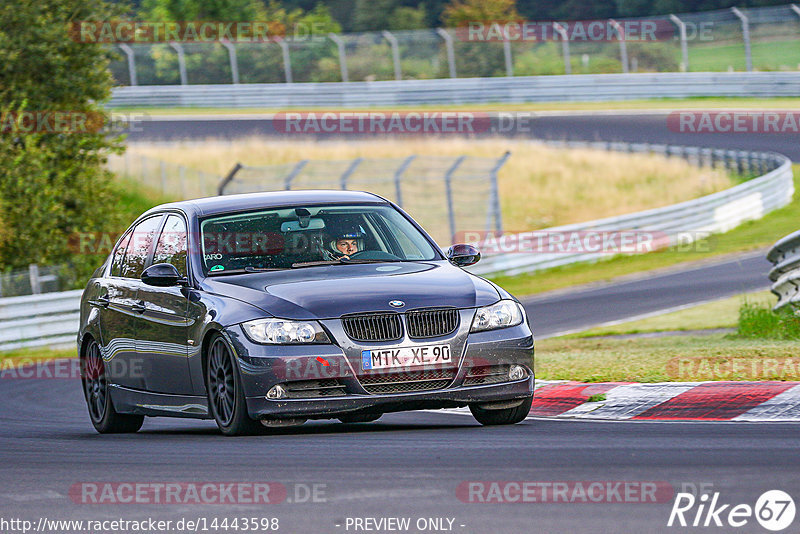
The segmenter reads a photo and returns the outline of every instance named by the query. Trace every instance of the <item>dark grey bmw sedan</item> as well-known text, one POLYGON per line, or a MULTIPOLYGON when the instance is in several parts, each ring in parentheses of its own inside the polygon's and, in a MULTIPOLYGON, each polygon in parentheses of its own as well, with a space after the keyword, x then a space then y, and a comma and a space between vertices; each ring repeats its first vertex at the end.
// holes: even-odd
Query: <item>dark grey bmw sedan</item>
POLYGON ((502 288, 461 268, 480 260, 479 251, 468 245, 455 245, 445 252, 398 206, 372 193, 341 191, 287 191, 209 198, 161 205, 141 215, 121 237, 106 261, 92 276, 82 296, 78 349, 82 364, 82 383, 91 421, 99 433, 138 431, 145 416, 213 418, 224 435, 252 434, 269 427, 301 424, 308 419, 338 419, 345 423, 372 422, 386 412, 468 406, 480 424, 515 424, 528 416, 533 396, 533 337, 522 305, 502 288))

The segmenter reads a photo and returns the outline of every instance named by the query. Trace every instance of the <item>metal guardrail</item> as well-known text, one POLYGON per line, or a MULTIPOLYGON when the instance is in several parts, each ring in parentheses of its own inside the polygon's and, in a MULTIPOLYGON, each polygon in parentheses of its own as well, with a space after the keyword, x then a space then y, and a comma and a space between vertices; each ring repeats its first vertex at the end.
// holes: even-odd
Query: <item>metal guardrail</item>
POLYGON ((770 290, 779 298, 773 309, 778 310, 788 305, 797 306, 800 302, 800 231, 797 231, 777 241, 767 254, 767 258, 774 266, 769 273, 769 278, 773 283, 770 290))
MULTIPOLYGON (((744 169, 762 169, 765 173, 729 189, 673 205, 604 219, 544 229, 548 232, 555 233, 639 230, 656 233, 663 237, 663 246, 677 245, 679 238, 686 239, 701 233, 717 233, 727 231, 748 220, 754 220, 791 202, 794 191, 791 161, 781 154, 764 152, 751 152, 657 145, 618 143, 587 143, 569 142, 562 145, 612 149, 634 152, 651 152, 681 156, 697 163, 708 161, 723 163, 727 168, 740 172, 744 169)), ((568 253, 556 252, 552 253, 511 253, 488 256, 469 270, 478 275, 515 275, 574 263, 592 261, 610 257, 609 253, 568 253)))
POLYGON ((777 97, 800 96, 800 72, 752 72, 748 73, 661 73, 574 75, 386 81, 271 84, 189 85, 135 86, 114 88, 108 107, 154 107, 295 108, 302 107, 339 108, 361 108, 373 106, 404 106, 473 103, 507 103, 565 101, 600 101, 665 98, 716 97, 777 97))
POLYGON ((72 290, 72 291, 48 293, 37 295, 4 298, 0 299, 0 351, 32 347, 65 345, 75 343, 79 325, 79 312, 82 290, 72 290))

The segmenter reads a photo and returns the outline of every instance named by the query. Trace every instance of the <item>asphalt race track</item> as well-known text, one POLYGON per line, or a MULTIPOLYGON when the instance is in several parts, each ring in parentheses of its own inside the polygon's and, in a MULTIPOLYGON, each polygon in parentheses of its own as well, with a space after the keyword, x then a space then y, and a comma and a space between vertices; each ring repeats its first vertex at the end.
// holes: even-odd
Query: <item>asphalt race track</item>
MULTIPOLYGON (((377 422, 357 425, 313 421, 297 429, 273 430, 270 436, 223 438, 211 421, 148 419, 139 434, 101 437, 91 427, 77 378, 0 379, 4 402, 0 404, 0 504, 3 519, 16 518, 37 522, 42 518, 86 520, 151 518, 163 520, 234 517, 280 518, 280 532, 307 534, 393 531, 346 528, 348 518, 409 517, 413 527, 405 532, 446 532, 433 529, 419 530, 413 525, 419 518, 450 518, 455 533, 633 533, 698 531, 701 527, 667 527, 675 491, 719 492, 719 504, 754 504, 764 490, 779 489, 800 498, 800 424, 608 422, 529 419, 513 427, 480 427, 470 416, 451 412, 423 412, 386 415, 377 422), (278 482, 286 488, 288 499, 278 504, 86 504, 81 497, 80 483, 201 483, 206 482, 278 482), (464 481, 593 482, 657 482, 671 490, 656 503, 614 502, 474 503, 457 490, 464 481), (311 486, 317 485, 316 503, 305 499, 311 486)), ((673 271, 571 293, 552 294, 525 301, 538 337, 766 287, 768 264, 760 252, 679 272, 673 271)), ((772 149, 800 160, 797 139, 723 135, 701 140, 659 129, 657 115, 563 117, 539 118, 540 134, 554 138, 628 140, 772 149)), ((258 128, 258 121, 171 121, 149 121, 131 139, 250 135, 258 128)), ((765 532, 753 518, 736 532, 765 532)), ((727 533, 731 527, 702 529, 727 533)), ((697 506, 686 517, 693 521, 697 506)), ((797 532, 796 520, 787 532, 797 532)))
MULTIPOLYGON (((654 143, 721 148, 775 151, 786 155, 794 161, 800 161, 800 134, 694 133, 683 133, 670 130, 667 124, 668 112, 591 113, 555 112, 544 114, 534 114, 524 135, 539 139, 560 140, 647 142, 654 143)), ((213 137, 229 139, 257 135, 277 135, 270 119, 266 117, 259 118, 193 117, 150 117, 145 115, 127 135, 131 141, 155 140, 198 139, 213 137)))
MULTIPOLYGON (((279 517, 280 532, 317 534, 351 532, 342 526, 348 517, 447 517, 455 520, 452 532, 470 533, 662 532, 687 529, 667 528, 674 492, 699 488, 720 492, 720 503, 754 503, 765 490, 778 489, 800 496, 800 453, 797 446, 800 425, 731 423, 616 423, 579 421, 527 420, 513 427, 480 427, 469 415, 427 412, 386 415, 379 422, 357 425, 318 422, 264 436, 241 438, 222 438, 212 422, 148 419, 139 434, 121 436, 99 436, 90 425, 77 380, 3 380, 4 401, 0 407, 0 458, 2 465, 0 504, 4 518, 15 517, 36 522, 40 519, 195 519, 199 517, 279 517), (70 490, 75 484, 111 482, 160 483, 203 482, 278 482, 287 488, 289 502, 256 505, 142 504, 83 504, 79 491, 70 499, 70 490), (657 503, 474 503, 460 501, 455 489, 464 481, 555 481, 658 482, 672 489, 657 503), (321 490, 315 503, 293 501, 315 483, 321 490)), ((739 532, 762 532, 753 520, 739 532)))

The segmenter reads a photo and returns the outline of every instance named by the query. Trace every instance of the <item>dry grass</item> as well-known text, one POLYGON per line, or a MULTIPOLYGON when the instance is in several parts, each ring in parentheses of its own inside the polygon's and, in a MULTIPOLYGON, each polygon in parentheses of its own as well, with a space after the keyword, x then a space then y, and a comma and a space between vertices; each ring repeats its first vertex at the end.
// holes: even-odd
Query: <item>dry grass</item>
POLYGON ((263 138, 250 138, 236 141, 207 140, 157 144, 131 143, 129 149, 133 153, 172 162, 223 176, 237 162, 253 166, 294 162, 304 159, 334 159, 403 157, 414 154, 448 156, 466 155, 497 158, 509 149, 513 154, 498 176, 505 229, 521 231, 578 222, 676 203, 730 187, 733 183, 723 172, 697 168, 681 160, 649 155, 628 154, 582 149, 557 149, 526 141, 498 139, 481 140, 459 139, 391 139, 368 141, 324 141, 302 140, 283 141, 263 138))

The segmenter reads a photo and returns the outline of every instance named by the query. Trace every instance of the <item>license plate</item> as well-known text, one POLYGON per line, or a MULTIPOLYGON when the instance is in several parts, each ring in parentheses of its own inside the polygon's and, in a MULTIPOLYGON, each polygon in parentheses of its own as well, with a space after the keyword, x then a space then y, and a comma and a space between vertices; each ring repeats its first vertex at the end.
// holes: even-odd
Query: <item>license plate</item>
POLYGON ((385 349, 362 350, 362 369, 366 370, 421 366, 435 364, 444 364, 451 363, 452 359, 449 345, 424 345, 426 346, 404 347, 385 349))

